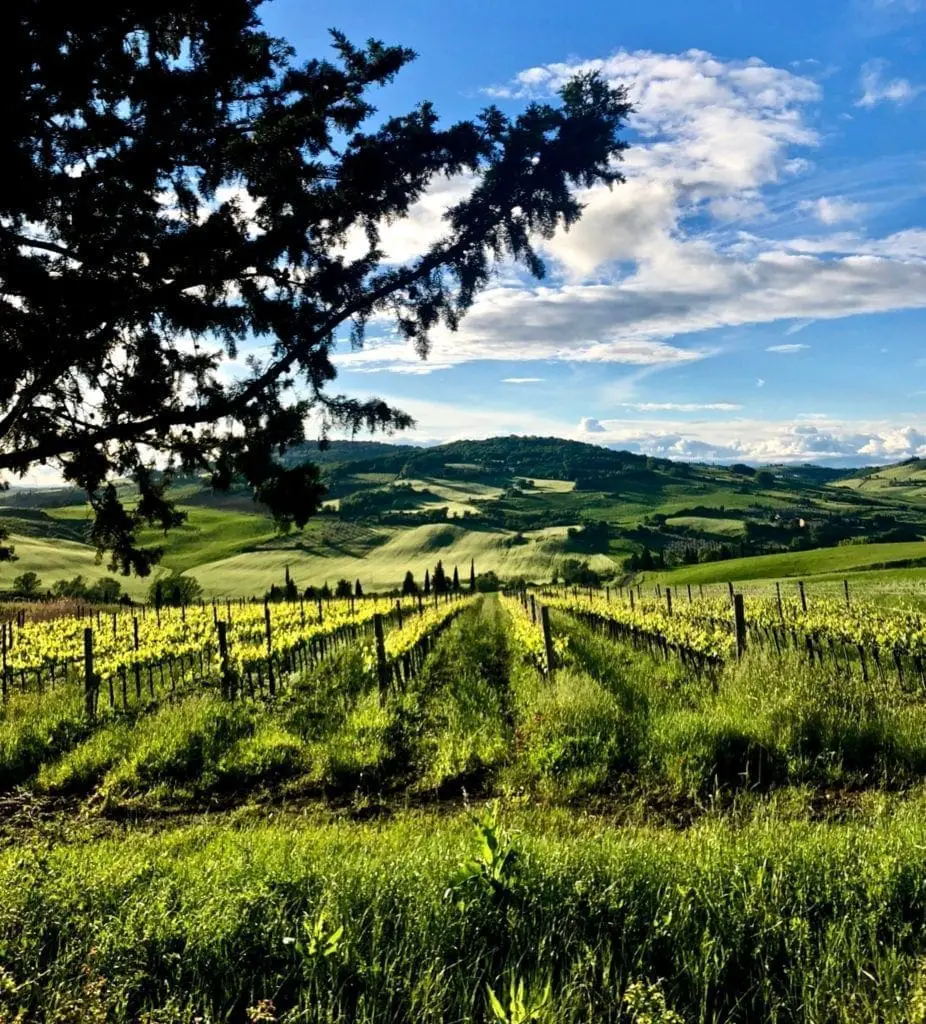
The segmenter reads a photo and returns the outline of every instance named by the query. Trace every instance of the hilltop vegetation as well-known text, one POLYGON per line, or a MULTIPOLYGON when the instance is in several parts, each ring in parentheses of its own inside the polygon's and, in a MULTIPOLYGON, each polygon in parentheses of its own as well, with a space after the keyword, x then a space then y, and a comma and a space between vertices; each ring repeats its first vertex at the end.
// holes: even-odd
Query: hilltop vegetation
MULTIPOLYGON (((461 441, 430 448, 372 442, 333 441, 323 452, 307 446, 289 453, 289 460, 318 460, 327 498, 325 508, 302 529, 279 534, 268 512, 242 488, 218 495, 196 477, 175 480, 170 492, 187 516, 184 524, 166 535, 148 528, 140 540, 166 549, 158 572, 186 572, 198 578, 207 596, 258 595, 282 580, 287 565, 302 588, 346 577, 378 590, 398 587, 408 570, 420 578, 438 551, 445 564, 467 570, 471 561, 505 579, 550 580, 570 559, 586 563, 601 579, 622 579, 629 572, 667 572, 678 581, 707 582, 916 565, 925 554, 916 545, 926 533, 926 474, 916 460, 893 467, 850 472, 813 467, 726 467, 674 462, 557 438, 502 437, 481 441, 461 441)), ((87 545, 87 512, 76 489, 10 491, 0 497, 0 518, 10 529, 22 560, 0 566, 0 588, 26 569, 36 571, 46 586, 80 573, 92 580, 106 574, 87 545)), ((129 592, 138 597, 148 584, 127 581, 129 592)), ((121 493, 130 502, 132 489, 126 484, 121 493)))

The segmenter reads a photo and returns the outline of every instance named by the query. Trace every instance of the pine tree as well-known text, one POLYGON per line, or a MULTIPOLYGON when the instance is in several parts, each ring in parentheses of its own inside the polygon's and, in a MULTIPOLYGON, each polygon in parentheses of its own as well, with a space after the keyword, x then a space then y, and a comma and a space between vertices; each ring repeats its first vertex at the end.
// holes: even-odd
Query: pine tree
POLYGON ((3 191, 0 237, 0 476, 48 463, 86 492, 94 517, 93 540, 124 571, 149 572, 161 551, 140 546, 139 533, 149 523, 166 529, 182 522, 159 468, 169 464, 210 472, 218 490, 243 481, 283 525, 305 523, 326 494, 317 464, 279 458, 285 448, 305 442, 309 410, 323 408, 326 420, 349 428, 408 427, 412 418, 377 399, 362 401, 324 392, 336 375, 331 338, 349 330, 359 346, 366 324, 386 318, 425 355, 431 328, 458 322, 489 284, 501 255, 542 277, 537 243, 581 218, 579 190, 620 182, 621 132, 630 108, 626 93, 592 72, 571 79, 551 102, 532 102, 513 117, 492 106, 471 119, 448 124, 427 101, 376 124, 371 99, 415 58, 413 50, 372 40, 356 47, 340 32, 331 32, 331 51, 298 62, 293 47, 267 33, 259 18, 260 0, 171 0, 63 5, 52 0, 4 0, 2 167, 12 185, 3 191), (442 235, 404 263, 388 259, 380 226, 407 219, 429 187, 451 174, 473 186, 449 211, 442 235), (228 373, 240 345, 258 333, 267 340, 263 359, 228 373), (131 475, 139 493, 126 503, 113 481, 131 475), (341 252, 344 239, 356 233, 366 243, 356 255, 341 252))
POLYGON ((425 596, 429 596, 431 592, 431 585, 430 574, 428 570, 426 569, 424 580, 423 592, 425 596))
POLYGON ((455 592, 459 591, 460 587, 460 582, 459 577, 458 570, 456 566, 454 566, 452 581, 452 590, 455 592))
POLYGON ((474 593, 476 590, 476 575, 474 563, 474 559, 471 559, 470 578, 470 592, 474 593))

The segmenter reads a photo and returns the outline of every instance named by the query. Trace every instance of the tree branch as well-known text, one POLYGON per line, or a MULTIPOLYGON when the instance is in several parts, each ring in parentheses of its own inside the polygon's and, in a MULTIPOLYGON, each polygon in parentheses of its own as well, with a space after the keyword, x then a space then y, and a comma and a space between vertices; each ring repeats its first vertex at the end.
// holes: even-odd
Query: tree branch
POLYGON ((0 228, 9 237, 21 245, 44 250, 57 254, 79 263, 83 261, 68 250, 53 243, 37 239, 31 239, 4 228, 0 228))

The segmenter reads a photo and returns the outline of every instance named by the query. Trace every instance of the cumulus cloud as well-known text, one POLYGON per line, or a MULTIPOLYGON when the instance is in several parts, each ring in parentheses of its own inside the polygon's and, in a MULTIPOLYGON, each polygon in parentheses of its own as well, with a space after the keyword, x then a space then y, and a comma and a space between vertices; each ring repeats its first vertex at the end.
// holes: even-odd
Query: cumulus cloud
POLYGON ((502 379, 502 383, 512 384, 516 384, 516 385, 542 382, 545 378, 533 377, 511 377, 502 379))
POLYGON ((860 465, 869 462, 886 462, 926 454, 926 434, 921 427, 910 426, 898 427, 882 423, 860 425, 821 418, 814 421, 777 422, 741 419, 700 423, 696 426, 670 421, 654 426, 643 427, 637 422, 605 419, 598 422, 601 429, 596 432, 596 442, 654 456, 684 460, 819 463, 860 465))
POLYGON ((810 348, 810 345, 799 343, 789 343, 785 344, 779 344, 767 347, 766 351, 775 353, 790 354, 796 353, 810 348))
MULTIPOLYGON (((456 334, 436 328, 429 361, 422 365, 412 347, 383 336, 363 350, 338 354, 342 369, 425 373, 474 360, 603 362, 643 367, 665 367, 706 359, 718 351, 690 336, 712 329, 786 320, 799 323, 926 306, 926 230, 912 229, 872 240, 854 230, 785 240, 764 238, 754 230, 731 230, 731 222, 763 224, 766 191, 808 171, 808 160, 794 152, 820 144, 806 112, 822 95, 817 81, 757 60, 722 61, 700 50, 677 54, 621 51, 607 58, 546 65, 525 70, 511 82, 493 90, 496 95, 526 97, 550 94, 577 72, 597 70, 614 83, 626 83, 635 104, 633 145, 625 155, 625 185, 579 190, 586 211, 578 225, 539 242, 555 271, 542 286, 510 275, 480 295, 456 334)), ((383 245, 395 259, 409 257, 441 234, 443 210, 466 193, 471 183, 462 177, 442 182, 416 205, 411 220, 385 228, 383 245)), ((860 205, 835 194, 806 201, 814 219, 827 226, 849 222, 862 212, 860 205)))
POLYGON ((825 196, 812 200, 803 200, 798 205, 799 209, 810 213, 823 224, 830 225, 844 221, 858 219, 864 211, 865 205, 838 197, 832 198, 825 196))
POLYGON ((436 443, 463 438, 481 438, 507 434, 562 437, 655 456, 684 460, 813 463, 848 465, 897 461, 914 456, 926 457, 926 421, 846 421, 821 413, 809 413, 787 420, 759 419, 734 415, 692 420, 673 417, 680 410, 666 409, 664 417, 629 415, 621 418, 583 417, 577 425, 544 413, 467 404, 459 406, 420 399, 404 399, 385 395, 384 400, 403 408, 417 419, 417 428, 401 436, 412 443, 436 443))
POLYGON ((884 74, 889 64, 883 60, 870 60, 863 64, 860 75, 860 87, 862 94, 855 106, 871 108, 883 102, 888 102, 900 105, 912 99, 922 90, 921 86, 913 85, 908 79, 902 78, 886 79, 884 74))
POLYGON ((488 406, 473 402, 462 405, 383 394, 385 402, 402 408, 416 419, 416 428, 401 435, 401 440, 422 445, 466 438, 484 438, 509 434, 562 437, 657 456, 685 460, 814 463, 857 465, 897 461, 914 456, 926 457, 926 419, 902 416, 894 420, 845 420, 820 412, 810 412, 786 419, 760 419, 735 414, 690 420, 673 415, 680 410, 666 409, 664 417, 649 413, 642 418, 636 409, 624 417, 583 417, 578 424, 558 418, 556 413, 488 406))

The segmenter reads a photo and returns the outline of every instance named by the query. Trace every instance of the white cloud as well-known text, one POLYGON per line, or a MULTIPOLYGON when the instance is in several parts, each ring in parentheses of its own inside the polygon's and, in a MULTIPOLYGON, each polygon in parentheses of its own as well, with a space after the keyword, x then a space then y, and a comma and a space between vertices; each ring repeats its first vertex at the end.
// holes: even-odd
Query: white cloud
POLYGON ((779 243, 783 250, 813 255, 835 254, 859 256, 874 256, 896 261, 926 261, 926 228, 909 228, 878 239, 870 239, 853 232, 842 232, 815 238, 796 238, 779 243))
POLYGON ((803 200, 798 204, 798 208, 810 213, 823 224, 830 225, 844 221, 858 219, 865 210, 864 204, 854 202, 838 197, 832 198, 825 196, 812 200, 803 200))
POLYGON ((816 321, 810 320, 801 320, 790 325, 784 332, 785 336, 790 336, 803 330, 812 325, 816 321))
POLYGON ((922 90, 922 86, 914 85, 906 78, 885 79, 884 74, 889 64, 883 60, 869 60, 862 66, 860 77, 861 98, 856 102, 856 106, 871 108, 885 101, 900 105, 914 98, 922 90))
POLYGON ((511 377, 502 379, 501 383, 514 384, 518 385, 543 382, 544 378, 534 377, 511 377))
MULTIPOLYGON (((374 339, 364 350, 337 355, 342 369, 426 373, 473 360, 604 362, 642 367, 670 367, 709 358, 717 349, 683 336, 717 328, 789 320, 788 334, 813 321, 926 306, 926 230, 914 228, 874 240, 851 230, 816 238, 772 239, 730 227, 730 220, 767 219, 764 191, 806 172, 809 164, 792 149, 817 145, 817 135, 807 124, 803 109, 821 96, 819 85, 808 78, 752 60, 726 63, 697 50, 674 55, 623 51, 603 60, 554 64, 528 69, 497 93, 521 96, 548 94, 578 71, 597 69, 613 82, 628 83, 636 108, 633 125, 637 135, 625 161, 627 184, 579 191, 586 210, 579 224, 541 244, 555 271, 542 286, 509 277, 480 295, 456 334, 436 328, 429 361, 422 365, 411 347, 392 338, 374 339)), ((408 256, 441 233, 441 212, 468 188, 465 178, 442 183, 417 206, 412 222, 384 244, 396 255, 408 256)), ((817 221, 837 224, 860 213, 862 208, 837 194, 805 200, 817 221)))
POLYGON ((766 351, 775 353, 790 354, 799 352, 810 348, 808 344, 794 343, 789 344, 779 344, 767 347, 766 351))
MULTIPOLYGON (((466 197, 472 189, 473 181, 470 175, 460 174, 448 179, 436 179, 418 201, 413 204, 404 218, 380 225, 380 247, 388 260, 398 263, 405 262, 424 252, 447 232, 447 225, 443 218, 446 210, 466 197)), ((348 259, 356 259, 361 257, 369 250, 365 232, 359 227, 350 232, 343 252, 348 259)))
POLYGON ((809 413, 787 420, 760 419, 732 416, 691 421, 678 418, 615 418, 583 417, 578 424, 530 411, 483 407, 475 403, 459 406, 420 399, 402 399, 385 395, 384 400, 408 411, 417 421, 417 428, 400 436, 413 443, 435 443, 464 438, 481 438, 509 434, 564 437, 667 458, 715 461, 786 462, 821 462, 848 465, 896 461, 916 455, 926 458, 926 422, 841 420, 822 413, 809 413))
POLYGON ((756 387, 759 388, 763 388, 765 385, 765 380, 761 378, 757 378, 756 381, 756 387))

